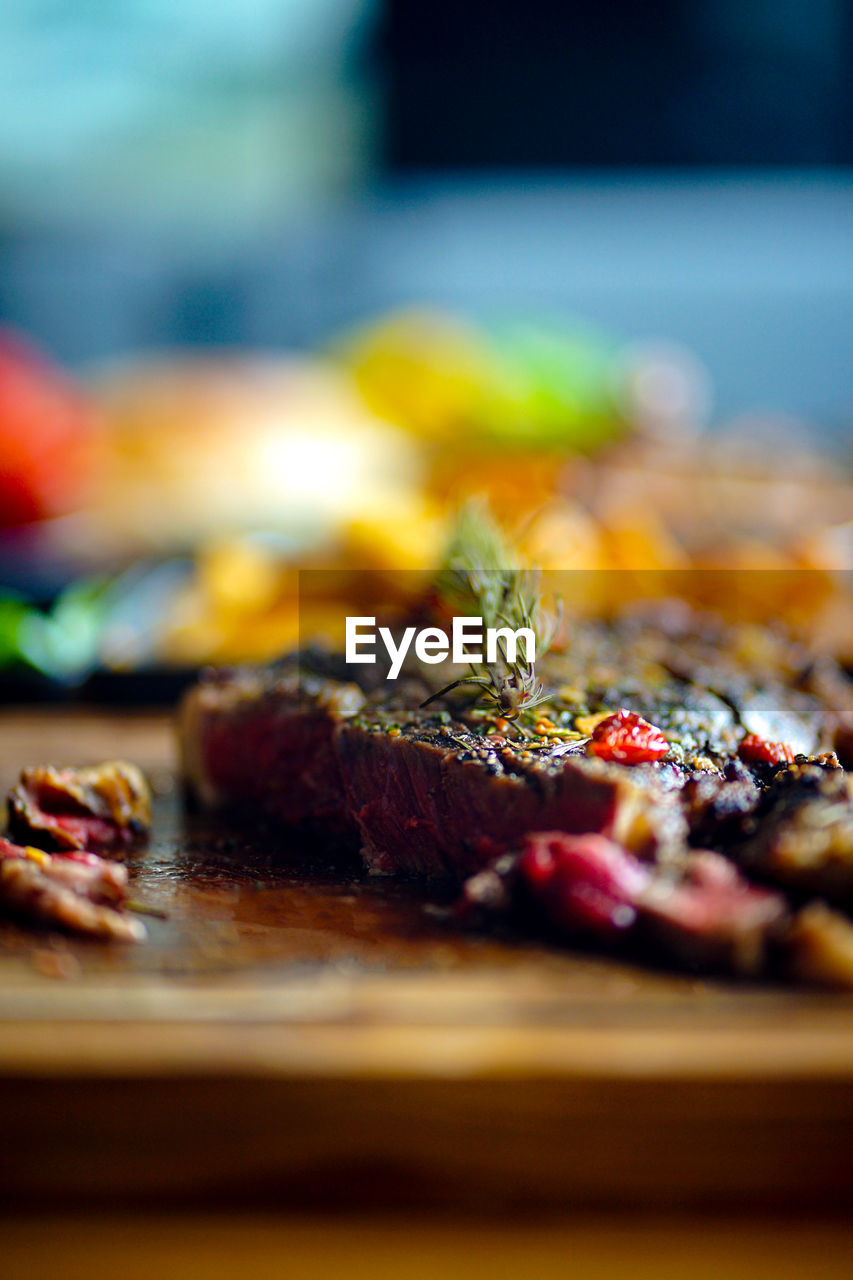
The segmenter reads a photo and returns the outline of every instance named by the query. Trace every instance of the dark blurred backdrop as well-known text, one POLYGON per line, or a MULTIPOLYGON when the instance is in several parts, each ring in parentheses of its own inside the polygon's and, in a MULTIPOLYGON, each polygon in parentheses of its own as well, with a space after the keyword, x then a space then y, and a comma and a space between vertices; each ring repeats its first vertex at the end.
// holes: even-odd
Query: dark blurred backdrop
POLYGON ((520 4, 505 0, 389 0, 383 45, 387 68, 387 160, 392 167, 557 166, 783 165, 848 164, 853 160, 853 91, 849 74, 853 10, 849 0, 737 0, 603 0, 586 4, 533 0, 520 4))
POLYGON ((418 300, 484 313, 515 311, 577 314, 628 338, 674 338, 690 344, 711 368, 720 415, 756 408, 805 415, 826 430, 844 430, 853 422, 853 219, 852 0, 670 0, 641 4, 423 0, 243 0, 211 6, 203 0, 6 0, 0 11, 0 317, 29 331, 62 360, 83 365, 137 349, 185 344, 312 345, 377 310, 418 300))

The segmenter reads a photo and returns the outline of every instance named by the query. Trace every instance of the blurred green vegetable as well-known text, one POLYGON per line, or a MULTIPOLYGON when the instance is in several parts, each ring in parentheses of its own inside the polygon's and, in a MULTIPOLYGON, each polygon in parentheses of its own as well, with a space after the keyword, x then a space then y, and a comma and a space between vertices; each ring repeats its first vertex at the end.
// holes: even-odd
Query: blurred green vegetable
POLYGON ((21 658, 20 643, 20 633, 22 621, 32 612, 32 607, 22 598, 16 595, 9 594, 0 599, 0 669, 13 664, 21 658))
POLYGON ((98 665, 101 636, 112 601, 112 581, 99 578, 82 580, 72 584, 59 595, 51 609, 46 611, 18 596, 8 594, 0 600, 0 667, 24 666, 64 683, 77 683, 98 665))

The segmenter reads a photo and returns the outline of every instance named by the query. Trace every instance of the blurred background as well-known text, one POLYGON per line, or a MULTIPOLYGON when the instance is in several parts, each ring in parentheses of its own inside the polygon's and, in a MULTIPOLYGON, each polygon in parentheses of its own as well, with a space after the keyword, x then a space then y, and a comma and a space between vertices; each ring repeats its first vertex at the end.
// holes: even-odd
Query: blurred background
POLYGON ((831 571, 853 567, 853 509, 848 470, 853 419, 853 78, 853 0, 663 0, 660 4, 414 0, 182 0, 7 0, 0 9, 0 518, 0 664, 10 675, 7 692, 77 686, 98 671, 189 669, 204 661, 273 656, 296 639, 295 572, 300 564, 420 569, 438 563, 459 498, 483 492, 537 561, 562 568, 762 567, 831 571))

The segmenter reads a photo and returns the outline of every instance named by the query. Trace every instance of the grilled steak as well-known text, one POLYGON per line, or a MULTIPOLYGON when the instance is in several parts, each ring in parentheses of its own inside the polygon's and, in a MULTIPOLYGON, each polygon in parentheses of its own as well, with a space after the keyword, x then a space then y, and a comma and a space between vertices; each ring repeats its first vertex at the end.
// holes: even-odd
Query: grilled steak
POLYGON ((554 832, 527 836, 516 870, 534 904, 567 936, 590 934, 607 941, 628 942, 690 967, 754 974, 766 969, 771 949, 788 919, 784 898, 777 892, 748 884, 728 860, 710 851, 691 852, 677 870, 641 862, 619 846, 596 835, 573 836, 554 832))
POLYGON ((35 766, 25 769, 7 801, 10 834, 18 840, 57 850, 102 850, 130 845, 147 835, 151 821, 151 798, 147 783, 138 767, 126 762, 109 762, 94 767, 73 769, 50 766, 35 766))
POLYGON ((19 917, 93 937, 121 941, 139 941, 145 938, 146 930, 140 921, 126 915, 121 908, 127 896, 128 874, 126 867, 89 852, 75 852, 51 855, 34 848, 18 846, 0 837, 0 911, 19 917))
POLYGON ((180 714, 184 773, 195 795, 206 805, 258 808, 291 825, 304 826, 350 845, 360 843, 371 870, 460 876, 476 869, 531 830, 598 831, 647 856, 666 857, 685 842, 688 815, 681 792, 697 779, 713 778, 715 805, 705 804, 706 826, 735 801, 746 812, 759 797, 759 782, 737 759, 738 744, 746 734, 771 730, 799 752, 813 754, 833 742, 834 723, 817 697, 795 687, 779 661, 772 667, 763 653, 760 676, 734 664, 725 647, 712 666, 711 640, 696 627, 708 652, 690 651, 677 634, 632 619, 613 625, 591 624, 575 629, 569 653, 547 657, 542 677, 554 691, 544 732, 528 740, 460 701, 449 709, 418 709, 431 688, 419 673, 397 683, 384 682, 373 667, 347 666, 324 655, 307 654, 264 669, 213 673, 186 696, 180 714), (643 717, 661 731, 670 747, 664 758, 625 768, 591 756, 588 742, 601 718, 623 709, 643 717))
POLYGON ((236 804, 246 810, 259 809, 288 825, 301 827, 345 845, 354 842, 357 828, 347 806, 337 748, 338 729, 363 708, 365 695, 353 684, 272 668, 258 671, 247 670, 214 674, 192 691, 182 703, 180 734, 184 775, 198 799, 208 807, 236 804))
MULTIPOLYGON (((568 653, 549 655, 539 670, 551 694, 544 719, 526 739, 463 696, 422 710, 420 704, 447 672, 411 672, 394 685, 370 667, 347 668, 338 660, 311 653, 263 670, 215 673, 189 693, 181 707, 181 738, 186 782, 202 804, 261 811, 361 855, 370 872, 464 879, 491 875, 485 869, 537 832, 600 837, 645 870, 649 882, 632 908, 643 925, 637 931, 671 956, 692 955, 699 966, 760 970, 789 913, 780 894, 748 887, 728 860, 697 861, 693 846, 731 853, 743 869, 767 882, 846 897, 852 808, 833 776, 847 777, 828 753, 849 729, 810 681, 810 657, 780 636, 732 631, 678 609, 575 628, 568 653), (800 825, 813 843, 816 826, 826 834, 819 869, 798 879, 786 834, 800 825), (612 726, 646 728, 663 749, 606 755, 612 726), (794 769, 778 770, 772 761, 795 759, 794 769), (761 837, 765 816, 776 834, 761 837)), ((580 884, 585 861, 573 861, 580 884)))
POLYGON ((849 777, 842 768, 810 763, 799 763, 776 772, 744 826, 744 837, 730 845, 730 854, 749 874, 783 886, 799 897, 818 895, 848 908, 853 904, 853 807, 849 777))
POLYGON ((197 796, 206 804, 255 806, 283 821, 361 848, 370 871, 461 878, 511 846, 527 831, 549 826, 574 831, 597 830, 648 853, 679 842, 684 822, 666 786, 637 781, 626 771, 585 757, 571 746, 529 751, 527 744, 480 731, 442 711, 429 712, 371 701, 355 686, 284 671, 220 678, 199 686, 185 699, 180 717, 185 773, 197 796))

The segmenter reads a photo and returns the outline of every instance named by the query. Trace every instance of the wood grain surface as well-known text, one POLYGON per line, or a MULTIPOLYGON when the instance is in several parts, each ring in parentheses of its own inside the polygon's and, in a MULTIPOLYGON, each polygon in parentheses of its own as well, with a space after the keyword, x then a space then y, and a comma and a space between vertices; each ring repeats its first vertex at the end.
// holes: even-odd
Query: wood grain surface
POLYGON ((60 1216, 5 1222, 0 1265, 1 1280, 90 1280, 94 1276, 120 1276, 122 1280, 180 1277, 184 1280, 230 1280, 241 1274, 260 1280, 401 1280, 433 1280, 441 1276, 486 1280, 531 1280, 622 1280, 804 1280, 849 1280, 853 1251, 851 1225, 825 1219, 814 1221, 647 1215, 603 1216, 598 1214, 530 1222, 403 1216, 281 1218, 277 1215, 241 1214, 226 1218, 199 1213, 175 1215, 60 1216))
POLYGON ((102 945, 0 925, 0 1144, 14 1158, 0 1162, 0 1194, 7 1205, 175 1205, 464 1207, 486 1212, 593 1206, 848 1210, 853 1186, 853 1001, 846 997, 692 980, 524 942, 459 934, 436 910, 426 910, 422 887, 366 879, 354 867, 326 865, 277 831, 236 831, 184 813, 174 774, 171 729, 164 716, 44 711, 0 716, 0 781, 5 788, 28 762, 83 763, 111 757, 132 758, 148 771, 157 792, 155 838, 133 858, 134 896, 165 912, 142 947, 102 945))

